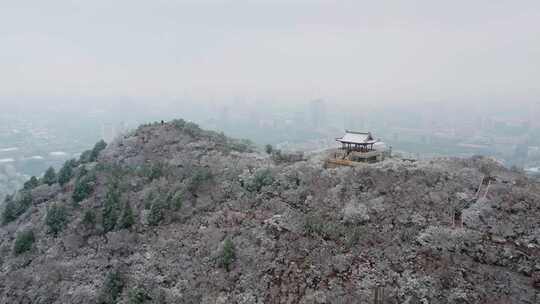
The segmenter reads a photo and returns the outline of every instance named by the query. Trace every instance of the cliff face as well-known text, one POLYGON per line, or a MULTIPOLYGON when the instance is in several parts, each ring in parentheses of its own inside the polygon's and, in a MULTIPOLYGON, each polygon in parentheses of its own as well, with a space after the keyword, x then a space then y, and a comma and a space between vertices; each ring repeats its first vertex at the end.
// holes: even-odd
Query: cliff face
POLYGON ((508 171, 486 159, 445 159, 412 163, 393 160, 357 168, 324 169, 317 156, 299 162, 277 164, 268 156, 254 152, 245 144, 181 121, 171 123, 147 125, 109 145, 94 162, 81 162, 73 165, 73 177, 66 184, 43 185, 30 190, 31 206, 0 229, 1 272, 0 277, 0 303, 374 303, 375 293, 387 303, 540 303, 540 186, 521 174, 508 171))

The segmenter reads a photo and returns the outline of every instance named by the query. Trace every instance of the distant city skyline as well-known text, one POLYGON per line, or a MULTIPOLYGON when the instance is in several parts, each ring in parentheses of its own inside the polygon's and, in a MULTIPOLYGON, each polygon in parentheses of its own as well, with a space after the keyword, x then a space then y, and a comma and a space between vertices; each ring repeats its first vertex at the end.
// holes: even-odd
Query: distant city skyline
MULTIPOLYGON (((521 104, 540 100, 540 64, 538 32, 540 25, 540 2, 531 0, 516 1, 460 0, 447 2, 420 0, 401 2, 389 1, 268 0, 244 1, 210 0, 154 1, 130 0, 61 1, 46 2, 29 0, 0 4, 0 38, 3 42, 0 52, 0 96, 44 96, 59 97, 82 96, 90 98, 124 96, 131 98, 143 97, 184 98, 186 94, 218 103, 238 95, 251 96, 260 103, 291 97, 291 103, 320 98, 345 104, 394 104, 414 102, 473 103, 506 103, 521 104), (256 96, 270 96, 269 101, 259 100, 256 96)), ((25 99, 19 98, 10 102, 26 104, 25 99)))

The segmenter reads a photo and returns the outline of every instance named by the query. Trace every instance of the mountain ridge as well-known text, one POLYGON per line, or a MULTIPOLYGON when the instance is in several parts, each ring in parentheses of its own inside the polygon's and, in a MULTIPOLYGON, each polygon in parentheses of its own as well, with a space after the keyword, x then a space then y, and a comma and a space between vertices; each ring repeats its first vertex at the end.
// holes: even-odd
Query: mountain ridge
POLYGON ((279 162, 271 156, 257 152, 248 142, 228 138, 221 133, 203 130, 193 123, 176 120, 144 125, 104 147, 94 150, 70 166, 72 174, 66 183, 41 184, 21 192, 13 201, 30 196, 31 203, 0 229, 1 241, 0 303, 373 303, 375 293, 382 293, 386 303, 537 303, 540 290, 540 223, 540 186, 520 173, 509 171, 487 158, 425 160, 412 163, 395 160, 354 168, 324 169, 323 155, 300 160, 279 162), (489 177, 485 199, 477 195, 485 177, 489 177))

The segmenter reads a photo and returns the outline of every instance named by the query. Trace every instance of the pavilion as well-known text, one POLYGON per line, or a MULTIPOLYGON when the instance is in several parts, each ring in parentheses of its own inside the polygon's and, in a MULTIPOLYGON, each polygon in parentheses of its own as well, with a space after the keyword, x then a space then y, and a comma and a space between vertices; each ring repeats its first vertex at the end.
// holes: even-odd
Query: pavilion
POLYGON ((342 144, 342 149, 347 151, 347 153, 354 152, 369 152, 374 151, 373 147, 378 141, 374 138, 370 132, 358 132, 350 131, 346 130, 345 136, 335 139, 342 144))

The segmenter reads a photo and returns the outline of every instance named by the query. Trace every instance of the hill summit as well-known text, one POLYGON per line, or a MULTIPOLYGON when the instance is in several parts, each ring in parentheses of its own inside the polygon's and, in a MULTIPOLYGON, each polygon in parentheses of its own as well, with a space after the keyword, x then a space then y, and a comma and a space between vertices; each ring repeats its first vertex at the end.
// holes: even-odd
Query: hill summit
POLYGON ((2 215, 3 226, 0 230, 0 303, 242 303, 540 303, 540 186, 518 172, 510 171, 487 158, 456 159, 452 158, 413 162, 393 159, 354 168, 324 169, 324 155, 312 155, 305 159, 285 160, 256 151, 249 142, 231 139, 222 134, 203 130, 193 123, 177 120, 170 122, 145 125, 107 145, 101 142, 78 159, 67 162, 59 172, 49 172, 46 180, 30 180, 15 196, 7 198, 2 215))

